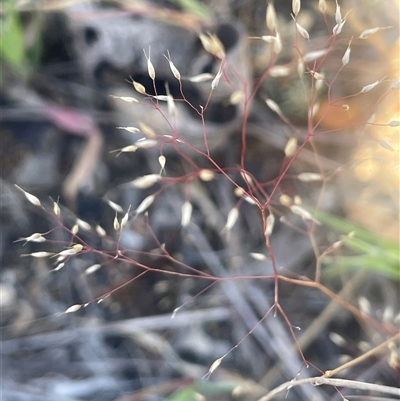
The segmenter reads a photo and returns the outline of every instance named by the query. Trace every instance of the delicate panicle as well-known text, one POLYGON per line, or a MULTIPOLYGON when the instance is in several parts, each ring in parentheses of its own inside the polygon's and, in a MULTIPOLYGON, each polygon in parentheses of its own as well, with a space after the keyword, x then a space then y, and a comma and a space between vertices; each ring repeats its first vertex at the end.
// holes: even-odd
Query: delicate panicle
POLYGON ((304 28, 296 21, 294 16, 292 14, 292 17, 296 25, 296 27, 301 36, 305 38, 305 39, 309 39, 309 34, 305 28, 304 28))
POLYGON ((121 218, 120 229, 122 230, 127 223, 129 218, 129 214, 131 206, 132 205, 130 205, 127 212, 126 213, 122 219, 121 218))
POLYGON ((41 203, 39 199, 35 196, 23 190, 22 188, 15 184, 16 187, 21 191, 22 191, 29 202, 36 206, 41 206, 41 203))
POLYGON ((38 233, 35 233, 27 237, 22 237, 15 241, 14 242, 26 241, 24 245, 29 242, 35 242, 39 243, 47 241, 46 240, 46 239, 42 234, 38 233))
POLYGON ((215 173, 212 171, 208 169, 202 169, 199 173, 199 177, 202 181, 207 182, 212 181, 215 177, 215 173))
POLYGON ((366 93, 370 91, 375 87, 382 81, 380 80, 375 81, 374 83, 367 85, 362 88, 361 93, 366 93))
POLYGON ((349 43, 349 44, 345 52, 343 57, 342 58, 342 63, 343 65, 347 65, 349 63, 351 50, 351 39, 349 43))

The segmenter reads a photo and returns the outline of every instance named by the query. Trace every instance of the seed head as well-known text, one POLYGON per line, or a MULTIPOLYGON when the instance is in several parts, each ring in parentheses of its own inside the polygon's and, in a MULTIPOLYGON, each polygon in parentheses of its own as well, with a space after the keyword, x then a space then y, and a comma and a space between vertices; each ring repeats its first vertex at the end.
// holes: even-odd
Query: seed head
POLYGON ((190 77, 187 79, 191 82, 197 83, 204 82, 208 81, 214 78, 214 75, 209 73, 205 73, 190 77))
POLYGON ((155 79, 155 70, 153 65, 150 59, 150 47, 149 50, 149 55, 148 57, 145 51, 144 52, 145 56, 147 60, 147 68, 149 77, 154 81, 155 79))
POLYGON ((326 0, 319 0, 319 9, 323 15, 326 11, 327 7, 326 0))
POLYGON ((211 89, 214 90, 218 85, 223 72, 222 67, 222 63, 219 68, 218 72, 213 80, 211 84, 211 89))
POLYGON ((292 10, 294 15, 297 16, 300 11, 301 7, 301 1, 299 0, 292 0, 292 10))
POLYGON ((71 306, 63 313, 72 313, 78 311, 80 308, 81 310, 82 305, 80 304, 76 304, 71 306))
POLYGON ((155 196, 153 195, 149 195, 151 196, 146 197, 139 205, 135 211, 135 212, 137 215, 142 213, 146 211, 151 205, 154 201, 155 200, 155 196))
POLYGON ((93 265, 87 268, 86 269, 84 273, 86 275, 92 274, 93 273, 101 268, 101 264, 93 264, 93 265))
POLYGON ((117 99, 119 99, 128 103, 140 103, 138 102, 140 101, 133 97, 130 97, 110 95, 110 97, 117 99))
POLYGON ((168 56, 165 56, 169 63, 170 68, 172 73, 177 80, 180 81, 181 79, 181 75, 179 71, 174 64, 171 59, 169 51, 167 51, 168 56))
POLYGON ((208 33, 207 34, 201 33, 200 33, 199 37, 201 42, 203 46, 206 51, 220 59, 223 59, 225 56, 225 50, 223 45, 219 38, 216 35, 208 33))
POLYGON ((132 81, 133 86, 138 93, 142 94, 146 94, 146 90, 144 86, 140 83, 133 80, 132 81))
POLYGON ((267 218, 266 221, 265 236, 268 237, 272 234, 275 222, 275 216, 271 213, 270 213, 267 218))
POLYGON ((229 211, 226 224, 225 227, 226 230, 228 230, 232 229, 235 224, 237 220, 239 215, 239 211, 237 207, 234 207, 229 211))
POLYGON ((323 176, 320 174, 318 173, 305 172, 301 173, 297 176, 298 180, 302 181, 303 182, 310 182, 321 181, 323 180, 323 176))

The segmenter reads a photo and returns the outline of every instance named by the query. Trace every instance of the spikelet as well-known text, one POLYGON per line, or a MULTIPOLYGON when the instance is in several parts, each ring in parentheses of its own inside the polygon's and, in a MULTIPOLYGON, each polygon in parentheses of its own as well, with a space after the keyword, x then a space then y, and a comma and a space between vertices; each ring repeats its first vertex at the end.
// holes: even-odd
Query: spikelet
POLYGON ((192 206, 190 202, 189 201, 185 201, 182 206, 181 211, 182 216, 181 219, 181 226, 184 227, 188 226, 190 222, 192 213, 192 206))
POLYGON ((22 188, 15 184, 15 185, 19 190, 23 192, 27 200, 32 204, 36 206, 41 206, 41 203, 39 199, 35 196, 23 190, 22 188))
POLYGON ((167 51, 167 55, 169 56, 165 56, 165 57, 169 63, 170 68, 172 73, 177 80, 180 81, 181 79, 181 75, 179 71, 174 64, 171 59, 171 57, 169 51, 167 51))
POLYGON ((148 57, 146 53, 143 49, 147 62, 147 68, 149 77, 154 81, 155 79, 155 70, 153 65, 150 59, 150 47, 149 49, 149 55, 148 57))

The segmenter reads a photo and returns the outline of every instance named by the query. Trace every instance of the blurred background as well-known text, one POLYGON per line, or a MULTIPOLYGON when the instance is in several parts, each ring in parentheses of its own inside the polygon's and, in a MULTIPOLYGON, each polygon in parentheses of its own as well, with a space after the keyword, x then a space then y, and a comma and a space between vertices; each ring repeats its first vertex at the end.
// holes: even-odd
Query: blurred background
MULTIPOLYGON (((339 1, 343 28, 341 34, 332 35, 338 6, 331 0, 322 14, 318 0, 303 1, 296 21, 310 36, 306 39, 295 26, 291 0, 275 1, 277 30, 266 25, 266 1, 248 0, 126 0, 104 1, 62 0, 2 0, 1 5, 1 112, 0 279, 2 344, 2 396, 5 401, 127 401, 256 400, 284 381, 318 375, 366 352, 398 332, 399 318, 399 7, 396 1, 339 1), (270 240, 280 275, 312 280, 322 268, 321 283, 361 311, 357 317, 330 300, 319 289, 279 282, 279 302, 292 326, 269 310, 274 302, 273 264, 265 244, 264 230, 259 208, 239 197, 233 183, 246 189, 250 175, 259 185, 262 203, 271 195, 270 209, 277 218, 270 240), (204 49, 201 38, 217 38, 225 52, 224 73, 217 88, 211 92, 211 85, 222 60, 204 49), (300 147, 312 127, 313 133, 275 190, 277 180, 290 162, 288 143, 293 137, 300 147), (69 258, 23 256, 42 251, 56 254, 76 243, 84 244, 84 252, 69 258), (148 214, 135 217, 132 213, 145 197, 157 194, 148 214), (151 147, 119 152, 144 137, 157 141, 151 147), (315 214, 316 223, 292 212, 294 204, 315 214), (43 206, 33 206, 14 184, 39 198, 43 206), (191 202, 190 224, 182 224, 182 204, 191 202), (153 186, 132 181, 150 173, 158 176, 153 186), (169 92, 175 100, 176 118, 161 97, 169 92), (227 217, 236 206, 240 215, 232 228, 227 227, 227 217), (202 379, 214 361, 225 356, 209 380, 202 379), (131 218, 123 229, 116 228, 115 218, 120 222, 132 205, 131 218), (277 53, 270 38, 280 34, 282 50, 277 53), (153 81, 147 72, 149 56, 157 74, 153 81), (304 365, 292 334, 297 338, 309 366, 304 365), (45 242, 28 239, 34 233, 42 233, 45 242), (86 305, 73 313, 63 313, 72 305, 86 305), (180 81, 171 70, 169 60, 179 69, 180 81), (144 86, 146 95, 134 88, 132 80, 144 86), (351 51, 348 65, 342 61, 348 47, 351 51), (272 99, 278 109, 269 108, 265 99, 272 99), (54 212, 54 200, 61 211, 60 219, 54 212), (243 162, 249 176, 240 173, 243 162), (124 256, 115 258, 117 248, 124 256)), ((341 374, 343 378, 393 386, 399 385, 398 343, 393 345, 341 374)), ((292 400, 342 400, 335 388, 299 386, 274 398, 292 400)), ((342 394, 352 400, 374 400, 373 395, 344 389, 342 394)))

